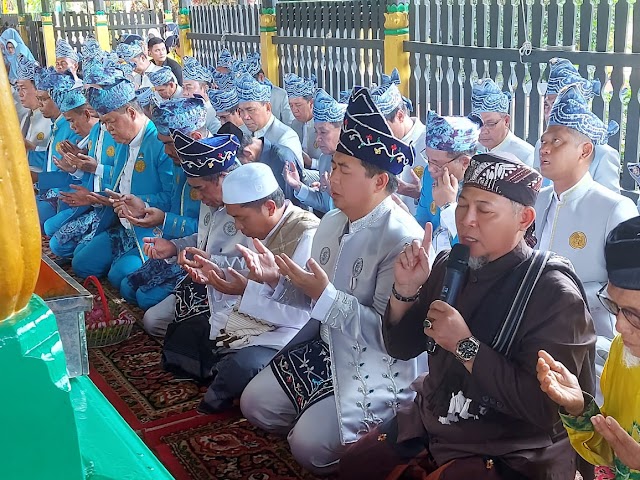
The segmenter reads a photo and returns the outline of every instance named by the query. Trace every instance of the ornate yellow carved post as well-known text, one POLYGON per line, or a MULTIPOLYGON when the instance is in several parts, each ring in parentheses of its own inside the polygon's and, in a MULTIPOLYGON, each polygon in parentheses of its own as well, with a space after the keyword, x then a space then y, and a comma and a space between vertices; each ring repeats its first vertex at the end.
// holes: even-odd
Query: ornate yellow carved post
POLYGON ((188 35, 191 31, 190 22, 190 13, 188 8, 181 8, 179 12, 178 27, 179 25, 179 37, 180 45, 179 54, 183 59, 185 55, 186 56, 193 56, 193 51, 191 41, 188 37, 188 35))
POLYGON ((410 63, 410 54, 404 51, 403 42, 409 40, 409 3, 395 3, 387 5, 387 13, 385 13, 385 21, 384 26, 385 30, 384 49, 384 69, 387 74, 390 74, 394 68, 398 69, 401 81, 399 88, 402 94, 407 97, 409 96, 409 79, 411 74, 410 63))
POLYGON ((275 85, 279 86, 279 77, 278 70, 279 60, 277 51, 277 47, 272 40, 276 35, 277 31, 276 22, 276 12, 275 1, 272 2, 265 2, 262 4, 272 3, 272 6, 266 6, 261 9, 260 22, 260 42, 262 66, 265 76, 275 85))
POLYGON ((42 27, 43 37, 45 48, 46 61, 47 65, 51 66, 55 65, 56 56, 55 51, 55 45, 56 41, 52 18, 53 13, 47 13, 43 12, 41 16, 42 22, 42 27))
POLYGON ((94 16, 95 34, 96 39, 101 47, 104 51, 110 51, 111 49, 109 30, 108 29, 107 16, 105 12, 100 10, 96 12, 94 16))
POLYGON ((170 9, 168 9, 164 11, 164 16, 163 14, 164 19, 164 23, 173 23, 174 21, 173 11, 170 9))

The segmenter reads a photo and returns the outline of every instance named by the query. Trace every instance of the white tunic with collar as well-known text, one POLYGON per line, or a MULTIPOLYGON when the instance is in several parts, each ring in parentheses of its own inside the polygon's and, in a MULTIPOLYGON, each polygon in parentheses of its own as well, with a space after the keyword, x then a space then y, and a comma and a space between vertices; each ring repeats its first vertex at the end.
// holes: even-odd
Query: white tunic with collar
MULTIPOLYGON (((555 193, 552 186, 542 189, 535 204, 536 213, 535 230, 539 242, 536 248, 540 250, 549 250, 569 259, 583 284, 587 295, 587 299, 598 337, 598 345, 605 345, 608 352, 608 346, 615 335, 615 318, 606 311, 598 299, 596 294, 607 282, 608 277, 605 264, 604 247, 609 232, 620 223, 637 215, 636 207, 631 200, 619 194, 614 193, 593 180, 588 172, 575 186, 559 195, 555 193)), ((602 358, 597 358, 596 363, 601 368, 604 362, 602 358)))
POLYGON ((340 439, 343 444, 354 442, 378 424, 393 417, 400 406, 412 400, 414 394, 408 387, 415 378, 426 370, 426 360, 421 357, 407 361, 396 360, 386 353, 382 336, 381 322, 390 296, 394 277, 393 266, 398 255, 406 243, 422 238, 424 233, 415 220, 387 197, 376 208, 363 218, 351 223, 341 210, 333 210, 323 217, 314 238, 311 257, 327 272, 330 282, 311 311, 311 319, 285 349, 320 336, 328 343, 332 361, 332 374, 337 414, 340 425, 340 439))
POLYGON ((504 140, 490 151, 493 152, 502 152, 511 153, 528 166, 533 166, 534 162, 534 146, 533 146, 524 140, 518 137, 510 130, 504 140))
MULTIPOLYGON (((52 123, 50 119, 44 117, 39 109, 37 109, 32 111, 29 127, 25 139, 31 142, 35 145, 35 151, 45 151, 47 148, 51 134, 52 128, 52 123)), ((20 126, 22 129, 29 115, 27 114, 21 119, 20 126)))
POLYGON ((258 130, 253 133, 253 136, 257 138, 264 138, 274 145, 283 146, 289 148, 296 156, 299 165, 301 169, 304 168, 302 153, 302 146, 297 134, 292 128, 286 125, 279 120, 272 114, 268 122, 263 128, 258 130))

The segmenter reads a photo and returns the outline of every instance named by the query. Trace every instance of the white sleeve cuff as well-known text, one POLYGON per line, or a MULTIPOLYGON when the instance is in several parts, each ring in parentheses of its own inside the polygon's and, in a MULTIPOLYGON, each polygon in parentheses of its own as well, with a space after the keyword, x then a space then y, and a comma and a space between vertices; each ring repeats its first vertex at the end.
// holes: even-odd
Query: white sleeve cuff
POLYGON ((311 161, 311 169, 313 170, 317 170, 319 169, 318 164, 318 159, 314 158, 312 158, 311 161))
POLYGON ((311 317, 322 322, 328 315, 335 300, 337 296, 337 290, 330 282, 321 295, 318 299, 313 308, 311 313, 311 317))
POLYGON ((100 164, 98 164, 96 168, 96 170, 94 174, 95 175, 101 178, 103 177, 104 173, 104 165, 100 164))

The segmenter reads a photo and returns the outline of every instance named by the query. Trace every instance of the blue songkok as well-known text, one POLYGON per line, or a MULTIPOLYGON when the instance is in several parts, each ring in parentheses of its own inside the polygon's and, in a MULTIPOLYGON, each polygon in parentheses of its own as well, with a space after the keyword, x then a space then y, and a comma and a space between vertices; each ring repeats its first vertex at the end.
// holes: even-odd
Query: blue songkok
POLYGON ((313 75, 309 78, 304 78, 292 73, 290 73, 284 76, 284 88, 289 98, 312 98, 317 88, 317 79, 315 75, 313 75))
POLYGON ((143 87, 143 88, 136 90, 135 94, 138 101, 141 107, 145 108, 149 106, 154 95, 153 94, 154 92, 152 88, 148 87, 143 87))
POLYGON ((81 47, 81 56, 83 64, 90 62, 103 60, 104 53, 96 39, 92 37, 88 37, 85 41, 81 47))
POLYGON ((77 53, 66 40, 59 38, 56 43, 55 52, 56 58, 68 58, 74 60, 75 62, 79 62, 79 56, 77 53))
POLYGON ((84 67, 83 72, 83 82, 85 86, 92 85, 111 86, 124 78, 124 73, 108 54, 102 62, 91 62, 84 67))
POLYGON ((590 80, 583 78, 573 64, 569 60, 561 58, 555 58, 549 61, 550 67, 548 81, 545 95, 557 95, 566 87, 572 85, 577 85, 582 95, 588 100, 599 94, 600 96, 601 83, 598 79, 590 80))
POLYGON ((339 103, 347 105, 352 92, 352 88, 348 90, 344 90, 339 92, 338 101, 339 103))
POLYGON ((143 53, 143 47, 141 42, 135 41, 131 43, 121 43, 117 45, 116 49, 116 53, 118 57, 124 60, 128 61, 133 58, 139 56, 143 53))
POLYGON ((152 119, 159 133, 166 136, 170 136, 170 129, 189 135, 193 132, 204 127, 206 120, 206 109, 202 97, 194 98, 180 98, 167 100, 153 109, 152 119))
POLYGON ((234 81, 235 75, 231 73, 223 73, 213 70, 211 72, 213 81, 217 86, 218 88, 222 90, 235 89, 234 81))
POLYGON ((491 78, 485 78, 477 81, 473 86, 471 96, 472 112, 479 114, 485 112, 495 112, 509 114, 510 110, 511 94, 508 92, 503 92, 491 78))
POLYGON ((196 140, 176 130, 171 130, 171 136, 174 141, 176 151, 181 162, 181 166, 188 177, 201 177, 223 172, 230 168, 236 161, 236 154, 240 144, 238 139, 235 135, 229 134, 217 134, 200 140, 196 140))
POLYGON ((38 62, 29 60, 25 55, 19 54, 17 58, 17 63, 16 74, 17 80, 30 80, 35 81, 36 73, 39 67, 38 62))
POLYGON ((413 165, 415 153, 412 146, 394 137, 386 120, 374 102, 368 90, 363 87, 354 87, 346 110, 339 141, 337 151, 369 163, 392 174, 397 175, 401 173, 405 166, 413 165))
POLYGON ((466 152, 477 147, 482 121, 480 117, 475 114, 471 114, 467 117, 440 116, 433 111, 429 111, 427 116, 426 147, 436 150, 452 153, 466 152))
POLYGON ((212 81, 212 76, 210 71, 199 63, 197 59, 192 57, 186 56, 183 59, 183 76, 184 80, 188 80, 200 82, 204 82, 208 83, 212 81))
POLYGON ((271 87, 259 82, 248 73, 244 73, 234 81, 238 96, 239 102, 271 102, 271 87))
POLYGON ((35 85, 37 90, 46 91, 48 92, 53 89, 55 84, 57 72, 54 67, 43 68, 37 67, 35 74, 35 85))
POLYGON ((240 67, 240 68, 243 73, 248 73, 254 77, 262 70, 260 53, 256 52, 247 55, 246 59, 240 67))
MULTIPOLYGON (((382 81, 380 86, 372 89, 371 93, 376 103, 380 100, 376 98, 381 95, 388 98, 388 96, 393 93, 394 97, 396 92, 391 92, 388 86, 392 84, 398 86, 401 84, 399 72, 397 68, 394 68, 391 75, 382 74, 382 81), (379 92, 375 91, 379 89, 379 92)), ((398 89, 398 94, 399 94, 406 107, 409 112, 413 112, 413 106, 411 100, 406 97, 402 96, 398 89)), ((390 113, 400 105, 399 103, 392 109, 388 112, 390 113)), ((382 99, 383 103, 388 100, 382 99)), ((384 109, 381 109, 386 116, 384 109)), ((392 102, 396 102, 395 98, 392 102)))
POLYGON ((370 93, 379 110, 385 117, 401 106, 404 102, 403 98, 395 83, 389 83, 391 84, 382 85, 372 88, 370 93))
POLYGON ((171 82, 177 83, 176 77, 174 75, 170 67, 165 66, 154 72, 149 72, 146 74, 152 84, 156 87, 160 86, 165 85, 171 82))
POLYGON ((220 53, 219 58, 217 64, 218 67, 228 68, 230 69, 233 65, 234 59, 231 53, 227 48, 223 48, 221 52, 220 53))
POLYGON ((50 93, 52 99, 62 113, 69 111, 88 103, 81 87, 74 88, 75 82, 75 78, 69 70, 65 72, 56 74, 51 76, 51 82, 53 86, 50 93))
POLYGON ((226 90, 209 89, 207 93, 214 110, 219 113, 233 110, 237 108, 239 104, 239 97, 234 87, 230 89, 226 90))
POLYGON ((556 99, 550 113, 548 125, 552 126, 556 125, 568 127, 586 136, 596 145, 602 145, 607 143, 609 137, 616 134, 620 128, 616 121, 610 121, 608 126, 590 110, 587 99, 581 94, 579 88, 574 85, 561 92, 556 99))
POLYGON ((105 115, 118 109, 124 106, 131 101, 136 100, 135 87, 133 83, 126 79, 120 79, 113 85, 102 88, 90 87, 86 93, 87 99, 96 112, 101 115, 105 115))
POLYGON ((322 89, 318 89, 314 99, 313 112, 313 118, 315 123, 328 122, 330 123, 343 122, 347 105, 343 103, 339 103, 324 90, 322 89))

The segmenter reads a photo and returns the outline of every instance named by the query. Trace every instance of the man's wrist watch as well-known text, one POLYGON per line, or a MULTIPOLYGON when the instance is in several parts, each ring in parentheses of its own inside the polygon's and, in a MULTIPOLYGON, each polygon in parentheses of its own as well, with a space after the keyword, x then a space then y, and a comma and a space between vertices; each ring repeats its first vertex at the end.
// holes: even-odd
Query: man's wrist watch
POLYGON ((454 353, 457 359, 463 363, 471 360, 475 358, 477 354, 479 349, 480 343, 475 337, 471 336, 469 337, 458 341, 455 352, 454 353))

